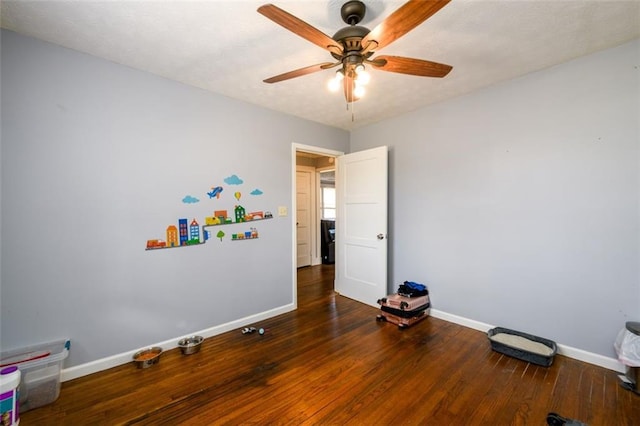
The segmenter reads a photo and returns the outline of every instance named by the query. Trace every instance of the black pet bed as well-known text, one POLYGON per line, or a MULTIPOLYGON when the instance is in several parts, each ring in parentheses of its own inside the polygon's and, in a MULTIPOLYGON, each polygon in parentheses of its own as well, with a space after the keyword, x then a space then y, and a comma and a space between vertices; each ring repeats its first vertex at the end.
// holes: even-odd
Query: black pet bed
POLYGON ((488 331, 488 337, 490 341, 492 349, 500 353, 542 366, 550 366, 557 351, 557 347, 556 343, 550 340, 521 332, 500 327, 496 327, 488 331))

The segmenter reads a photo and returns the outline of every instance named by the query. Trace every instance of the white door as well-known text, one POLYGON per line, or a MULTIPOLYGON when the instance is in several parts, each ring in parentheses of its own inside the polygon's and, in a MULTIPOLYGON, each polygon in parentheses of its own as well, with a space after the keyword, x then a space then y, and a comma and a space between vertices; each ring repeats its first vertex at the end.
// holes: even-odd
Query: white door
POLYGON ((388 148, 384 146, 337 157, 336 174, 336 201, 337 205, 336 230, 336 267, 335 290, 342 295, 376 307, 377 300, 385 296, 387 292, 387 200, 388 148))
POLYGON ((301 267, 311 265, 312 251, 312 241, 311 237, 312 225, 312 171, 296 171, 296 221, 297 257, 297 268, 301 267))

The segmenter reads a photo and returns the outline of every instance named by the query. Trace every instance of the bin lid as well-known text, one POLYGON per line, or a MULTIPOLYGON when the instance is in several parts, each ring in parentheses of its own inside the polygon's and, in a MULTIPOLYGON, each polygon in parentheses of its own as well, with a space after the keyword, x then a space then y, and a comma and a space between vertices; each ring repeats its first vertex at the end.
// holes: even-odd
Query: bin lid
POLYGON ((637 335, 640 335, 640 322, 636 322, 628 321, 630 322, 626 322, 626 326, 627 330, 637 335))
POLYGON ((15 349, 0 353, 0 368, 13 365, 17 365, 21 368, 30 368, 39 365, 46 364, 52 362, 57 362, 64 359, 68 356, 70 345, 70 341, 67 339, 15 349))
POLYGON ((11 367, 2 368, 4 369, 0 370, 0 375, 8 375, 18 370, 18 367, 16 366, 9 366, 11 367))
POLYGON ((47 350, 42 350, 38 351, 31 351, 27 352, 19 353, 7 358, 2 358, 0 366, 1 367, 28 362, 50 356, 51 352, 47 350))

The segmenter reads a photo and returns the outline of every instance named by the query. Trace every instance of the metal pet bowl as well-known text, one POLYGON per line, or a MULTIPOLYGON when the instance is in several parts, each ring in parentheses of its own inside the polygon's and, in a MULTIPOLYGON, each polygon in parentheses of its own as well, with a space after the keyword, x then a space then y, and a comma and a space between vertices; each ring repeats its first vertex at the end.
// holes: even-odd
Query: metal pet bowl
POLYGON ((180 340, 178 343, 183 355, 187 355, 196 353, 200 350, 202 342, 205 339, 201 336, 192 336, 180 340))
POLYGON ((135 353, 133 357, 134 362, 138 368, 147 368, 159 362, 160 356, 163 350, 161 347, 152 347, 150 348, 141 350, 135 353))

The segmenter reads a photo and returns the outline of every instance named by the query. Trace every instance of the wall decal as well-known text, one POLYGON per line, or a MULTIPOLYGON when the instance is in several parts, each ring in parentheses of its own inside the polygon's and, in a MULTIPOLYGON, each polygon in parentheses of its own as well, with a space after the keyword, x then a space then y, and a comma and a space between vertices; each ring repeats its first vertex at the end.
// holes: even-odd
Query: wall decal
MULTIPOLYGON (((166 240, 156 239, 147 240, 146 250, 152 250, 200 245, 205 244, 210 238, 210 231, 205 228, 214 226, 231 225, 270 219, 274 219, 271 211, 256 211, 247 213, 245 208, 239 205, 236 205, 233 212, 233 218, 228 216, 227 210, 219 210, 215 211, 213 216, 209 216, 205 218, 205 224, 201 226, 195 218, 190 222, 185 218, 178 219, 178 226, 170 225, 166 228, 166 240)), ((232 234, 232 239, 258 239, 257 228, 251 228, 243 233, 232 234)), ((226 235, 221 229, 216 234, 216 236, 221 242, 226 235)))
POLYGON ((186 204, 197 203, 200 201, 199 199, 194 197, 190 195, 186 195, 182 200, 182 202, 186 204))
POLYGON ((234 224, 260 220, 271 219, 274 217, 270 211, 257 211, 246 213, 246 209, 240 205, 236 205, 233 212, 233 218, 229 216, 227 210, 218 210, 214 212, 214 215, 205 218, 205 224, 202 228, 213 226, 229 225, 234 224))
POLYGON ((249 231, 245 231, 244 233, 237 233, 232 234, 232 241, 243 240, 257 239, 258 237, 258 232, 256 228, 252 227, 251 227, 249 231))
POLYGON ((207 193, 207 194, 209 197, 211 199, 215 197, 218 199, 220 198, 220 194, 222 193, 223 189, 221 186, 216 186, 218 187, 211 187, 212 191, 208 192, 207 193))
POLYGON ((151 250, 167 248, 172 248, 184 246, 190 246, 204 244, 208 238, 208 233, 203 232, 205 240, 201 241, 201 235, 200 226, 195 218, 189 223, 186 218, 182 218, 178 220, 178 228, 174 225, 169 225, 166 229, 166 240, 158 239, 147 240, 146 250, 151 250))
POLYGON ((239 205, 235 205, 234 211, 235 219, 237 223, 246 221, 245 220, 246 212, 245 208, 239 205))
POLYGON ((224 179, 224 182, 228 184, 229 185, 239 185, 243 183, 243 180, 238 177, 238 176, 234 174, 234 175, 228 177, 224 179))
MULTIPOLYGON (((177 219, 177 226, 173 224, 168 225, 165 231, 165 239, 147 239, 146 250, 153 250, 182 247, 205 244, 213 234, 207 228, 214 226, 230 225, 274 218, 270 211, 256 211, 248 212, 241 204, 236 204, 232 211, 222 209, 214 211, 212 216, 205 216, 203 226, 194 218, 190 221, 186 218, 177 219)), ((251 227, 249 231, 235 233, 231 234, 232 240, 249 240, 258 238, 258 233, 256 227, 251 227)), ((207 192, 209 199, 220 199, 221 194, 224 190, 222 186, 212 186, 211 191, 207 192)), ((234 174, 223 180, 228 185, 241 185, 244 181, 234 174)), ((186 204, 199 203, 199 199, 191 195, 186 195, 181 201, 186 204)), ((214 235, 222 242, 226 235, 225 231, 220 230, 214 235)), ((263 191, 257 188, 251 191, 250 195, 262 195, 263 191)), ((234 191, 234 197, 239 202, 242 197, 241 191, 234 191)))
POLYGON ((168 247, 175 247, 179 246, 178 234, 178 230, 176 226, 174 225, 169 225, 166 230, 166 243, 168 247))
POLYGON ((208 226, 224 224, 228 224, 232 223, 232 219, 228 217, 226 210, 216 210, 213 216, 205 217, 205 225, 208 226))
POLYGON ((166 248, 166 242, 162 240, 155 239, 151 240, 147 240, 147 245, 146 250, 165 248, 166 248))

